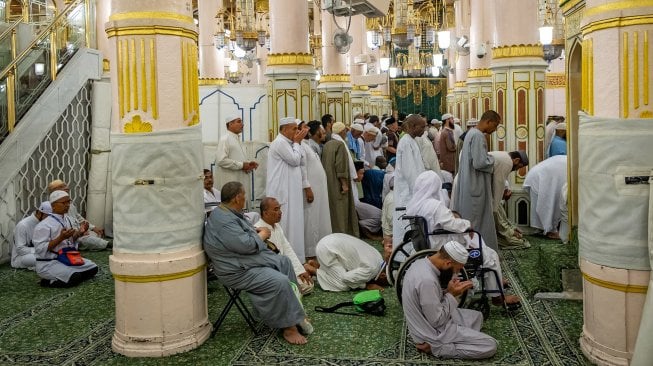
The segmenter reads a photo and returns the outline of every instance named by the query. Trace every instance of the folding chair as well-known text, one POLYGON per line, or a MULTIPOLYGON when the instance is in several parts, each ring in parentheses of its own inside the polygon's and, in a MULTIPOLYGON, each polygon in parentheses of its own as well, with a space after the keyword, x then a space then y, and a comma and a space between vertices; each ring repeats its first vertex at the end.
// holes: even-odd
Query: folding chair
POLYGON ((243 317, 255 335, 257 333, 256 328, 256 322, 254 318, 247 308, 242 300, 239 295, 240 295, 241 290, 231 288, 223 285, 229 297, 228 301, 217 320, 214 322, 212 331, 211 336, 212 337, 216 334, 219 328, 226 318, 230 310, 233 306, 235 304, 240 313, 243 317))

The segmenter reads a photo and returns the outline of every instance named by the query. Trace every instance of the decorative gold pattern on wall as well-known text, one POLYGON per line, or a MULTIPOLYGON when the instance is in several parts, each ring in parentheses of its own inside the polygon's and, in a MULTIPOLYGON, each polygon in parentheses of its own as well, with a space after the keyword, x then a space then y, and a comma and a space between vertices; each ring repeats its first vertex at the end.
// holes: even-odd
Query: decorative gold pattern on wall
POLYGON ((649 91, 650 85, 649 74, 650 70, 649 59, 649 51, 648 30, 644 30, 643 33, 643 83, 644 81, 643 90, 643 104, 648 106, 649 102, 649 91))
POLYGON ((566 74, 564 73, 547 73, 545 76, 545 88, 548 89, 565 88, 566 86, 566 74))
POLYGON ((646 25, 653 24, 653 14, 649 14, 647 15, 630 16, 624 17, 619 17, 607 19, 603 19, 592 22, 585 25, 582 29, 582 34, 586 35, 596 31, 611 28, 619 28, 627 26, 642 25, 646 25))
POLYGON ((313 58, 311 54, 307 53, 281 53, 277 54, 268 54, 267 59, 267 66, 282 65, 313 65, 313 58))
POLYGON ((135 114, 131 121, 125 124, 123 129, 124 133, 132 134, 135 133, 143 133, 152 132, 153 128, 151 123, 142 121, 141 116, 135 114))
POLYGON ((183 120, 189 127, 199 123, 199 103, 198 72, 198 67, 197 63, 198 57, 198 51, 195 43, 184 40, 181 44, 181 63, 182 83, 181 87, 182 91, 183 120))
POLYGON ((581 79, 581 109, 590 114, 593 114, 593 60, 592 39, 589 38, 582 41, 581 79))
POLYGON ((492 49, 492 55, 493 59, 505 58, 524 57, 534 57, 543 58, 543 53, 542 46, 538 44, 520 44, 518 45, 502 46, 496 47, 492 49))
POLYGON ((348 83, 352 80, 350 74, 325 74, 327 75, 322 75, 319 82, 322 83, 331 82, 335 82, 348 83))
POLYGON ((589 8, 585 9, 585 16, 589 17, 592 16, 603 13, 613 11, 631 9, 638 8, 642 8, 650 5, 650 3, 645 0, 621 0, 603 4, 589 8))
POLYGON ((365 85, 354 85, 352 88, 352 90, 359 91, 367 91, 369 90, 369 86, 365 85))
POLYGON ((404 79, 408 82, 401 84, 391 83, 391 95, 397 95, 401 98, 406 98, 412 94, 420 94, 415 98, 419 98, 420 102, 419 104, 415 99, 415 105, 421 105, 421 96, 422 90, 426 90, 426 95, 431 98, 435 96, 440 93, 442 89, 441 84, 437 84, 429 83, 427 79, 419 79, 404 79))
POLYGON ((155 40, 144 38, 119 39, 116 44, 117 52, 117 72, 118 94, 118 106, 119 118, 123 120, 131 111, 141 111, 146 113, 150 112, 153 119, 158 119, 157 96, 157 81, 155 51, 155 40))
POLYGON ((459 82, 455 82, 454 85, 455 88, 462 88, 466 87, 466 82, 464 81, 457 81, 459 82))
POLYGON ((493 72, 489 69, 484 68, 486 69, 469 69, 468 72, 467 77, 470 78, 491 77, 493 72))
POLYGON ((623 32, 622 51, 622 63, 623 61, 622 70, 623 73, 622 78, 622 111, 623 109, 622 116, 624 118, 628 118, 629 112, 629 49, 628 32, 623 32))
POLYGON ((108 38, 119 36, 125 36, 127 37, 134 36, 170 35, 189 39, 196 43, 198 39, 198 35, 197 32, 182 27, 178 27, 155 25, 150 26, 132 26, 116 28, 108 28, 106 31, 108 38))
POLYGON ((581 33, 581 29, 580 25, 583 14, 584 7, 573 12, 569 14, 565 14, 565 38, 569 39, 581 33))
POLYGON ((199 85, 202 86, 222 86, 227 85, 228 81, 224 78, 200 78, 199 81, 199 85))

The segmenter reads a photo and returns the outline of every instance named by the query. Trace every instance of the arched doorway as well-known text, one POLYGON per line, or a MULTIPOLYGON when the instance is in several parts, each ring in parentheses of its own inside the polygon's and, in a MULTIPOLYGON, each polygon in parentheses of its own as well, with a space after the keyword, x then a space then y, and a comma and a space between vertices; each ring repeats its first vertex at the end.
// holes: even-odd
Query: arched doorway
POLYGON ((582 97, 582 45, 578 39, 574 39, 570 43, 567 65, 567 106, 568 146, 568 179, 570 219, 570 227, 578 226, 578 128, 579 122, 578 113, 581 109, 582 97))

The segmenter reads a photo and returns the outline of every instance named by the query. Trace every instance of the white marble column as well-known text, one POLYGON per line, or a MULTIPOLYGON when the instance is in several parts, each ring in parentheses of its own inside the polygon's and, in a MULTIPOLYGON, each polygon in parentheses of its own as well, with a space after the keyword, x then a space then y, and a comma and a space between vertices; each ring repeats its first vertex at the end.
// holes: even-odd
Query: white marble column
POLYGON ((212 327, 207 316, 206 262, 201 240, 203 226, 202 181, 202 147, 198 111, 198 67, 197 32, 188 3, 171 0, 145 1, 111 0, 112 13, 106 26, 110 49, 112 92, 111 147, 114 232, 113 252, 108 262, 115 281, 115 300, 116 316, 112 347, 115 352, 132 357, 161 357, 194 349, 208 339, 212 327))
MULTIPOLYGON (((326 11, 321 11, 321 18, 322 50, 322 61, 323 73, 317 87, 319 115, 329 114, 333 115, 336 121, 340 121, 348 124, 352 122, 352 111, 351 96, 352 90, 351 77, 347 70, 347 55, 339 53, 333 45, 333 40, 334 34, 337 28, 334 23, 332 15, 326 11)), ((340 22, 344 22, 342 18, 337 18, 340 22)))
MULTIPOLYGON (((367 48, 367 43, 365 21, 366 18, 362 15, 352 16, 350 29, 349 33, 353 36, 353 40, 348 56, 350 67, 350 73, 352 76, 352 81, 356 80, 356 76, 362 76, 367 74, 367 64, 355 65, 355 58, 360 55, 369 55, 373 52, 367 48)), ((352 85, 351 101, 352 109, 351 115, 354 116, 358 113, 371 113, 370 98, 371 94, 368 86, 364 84, 352 85)))
POLYGON ((492 89, 492 74, 489 68, 491 57, 490 47, 491 31, 494 22, 492 17, 488 17, 487 14, 493 14, 492 2, 485 0, 471 0, 471 19, 469 40, 470 44, 469 68, 466 82, 468 94, 469 106, 469 118, 479 119, 483 112, 493 108, 492 89))
POLYGON ((270 25, 271 47, 267 59, 267 93, 270 118, 268 124, 270 136, 274 137, 278 132, 278 122, 281 117, 292 116, 306 121, 318 118, 314 108, 315 80, 316 73, 312 56, 309 52, 308 30, 308 3, 304 1, 270 0, 269 4, 270 12, 270 25))
MULTIPOLYGON (((455 81, 454 85, 455 105, 455 111, 454 116, 460 118, 464 130, 465 128, 465 123, 469 116, 469 102, 467 84, 467 74, 469 69, 470 59, 469 54, 465 55, 464 52, 456 51, 456 39, 452 39, 450 49, 453 50, 453 56, 456 61, 455 66, 455 81)), ((456 26, 454 35, 459 38, 464 36, 469 40, 469 36, 471 17, 471 11, 470 0, 456 0, 454 4, 455 10, 456 26)))
POLYGON ((198 1, 199 32, 199 76, 201 81, 205 84, 212 81, 224 80, 224 61, 219 59, 224 59, 224 52, 216 49, 214 42, 214 37, 216 22, 215 17, 219 9, 222 5, 222 0, 214 0, 210 1, 198 1))

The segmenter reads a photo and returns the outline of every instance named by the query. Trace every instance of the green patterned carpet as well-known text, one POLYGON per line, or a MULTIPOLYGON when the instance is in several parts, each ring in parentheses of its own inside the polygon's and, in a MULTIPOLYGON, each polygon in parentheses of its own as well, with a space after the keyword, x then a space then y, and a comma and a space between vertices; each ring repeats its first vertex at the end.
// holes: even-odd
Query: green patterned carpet
MULTIPOLYGON (((387 289, 384 296, 389 307, 385 317, 363 316, 359 317, 319 313, 312 310, 317 305, 330 305, 351 299, 352 293, 326 293, 318 289, 303 301, 316 330, 306 346, 291 346, 285 343, 278 334, 262 326, 255 337, 234 308, 216 336, 194 351, 159 359, 130 359, 111 352, 114 310, 113 282, 108 271, 108 252, 86 254, 102 267, 96 278, 74 289, 47 289, 39 287, 34 272, 12 270, 6 263, 0 267, 0 365, 61 365, 229 365, 420 365, 424 364, 455 365, 581 365, 588 364, 579 349, 578 340, 582 327, 582 303, 567 301, 557 302, 534 300, 531 295, 540 290, 553 291, 559 290, 558 268, 543 271, 541 266, 568 268, 575 264, 573 248, 537 237, 531 237, 532 248, 522 251, 503 251, 504 274, 513 284, 512 291, 524 299, 522 309, 508 317, 495 307, 483 330, 499 340, 499 349, 496 357, 482 361, 443 360, 417 353, 404 327, 401 309, 392 289, 387 289)), ((209 317, 216 319, 226 301, 226 294, 218 283, 211 282, 208 289, 209 317)))

